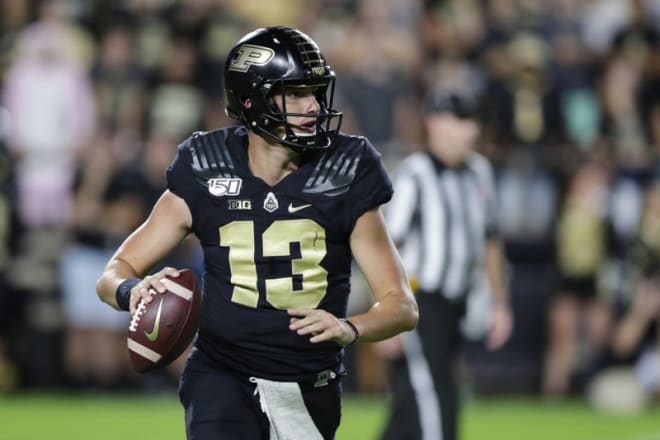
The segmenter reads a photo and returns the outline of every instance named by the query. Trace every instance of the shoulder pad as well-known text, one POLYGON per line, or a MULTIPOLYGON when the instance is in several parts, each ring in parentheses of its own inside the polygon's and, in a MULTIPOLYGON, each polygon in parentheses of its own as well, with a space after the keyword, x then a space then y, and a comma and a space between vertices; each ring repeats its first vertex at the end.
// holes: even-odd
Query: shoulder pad
POLYGON ((306 182, 303 189, 303 193, 318 194, 323 194, 331 197, 341 195, 348 191, 357 173, 357 168, 366 144, 365 139, 361 137, 343 137, 337 146, 323 153, 311 175, 306 182))
POLYGON ((229 178, 236 177, 235 167, 227 149, 226 141, 227 133, 222 130, 218 130, 211 132, 195 132, 191 137, 188 146, 191 156, 191 163, 194 175, 200 183, 206 184, 210 178, 223 177, 229 178))

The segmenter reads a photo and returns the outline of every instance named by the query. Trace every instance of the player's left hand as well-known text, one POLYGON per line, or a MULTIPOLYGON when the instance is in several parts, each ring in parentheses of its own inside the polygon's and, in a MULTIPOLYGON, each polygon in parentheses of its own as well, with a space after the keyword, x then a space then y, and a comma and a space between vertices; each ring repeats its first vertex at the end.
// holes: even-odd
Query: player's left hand
POLYGON ((496 350, 502 347, 508 340, 511 335, 513 328, 513 318, 510 306, 506 301, 494 301, 491 318, 491 327, 486 341, 486 345, 489 350, 496 350))
POLYGON ((350 326, 340 319, 325 310, 317 309, 289 309, 288 313, 291 318, 289 326, 290 330, 294 331, 300 336, 311 335, 310 342, 315 343, 326 341, 333 341, 343 346, 350 344, 356 336, 350 326))
POLYGON ((404 355, 404 344, 403 335, 399 334, 384 340, 378 342, 373 345, 377 354, 386 360, 391 361, 402 358, 404 355))

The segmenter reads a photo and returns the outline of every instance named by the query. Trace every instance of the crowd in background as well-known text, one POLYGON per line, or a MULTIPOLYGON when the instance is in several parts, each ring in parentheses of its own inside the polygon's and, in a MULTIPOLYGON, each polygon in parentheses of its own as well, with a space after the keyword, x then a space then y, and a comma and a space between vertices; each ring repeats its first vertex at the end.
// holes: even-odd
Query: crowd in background
MULTIPOLYGON (((480 149, 496 166, 500 212, 499 223, 505 240, 516 325, 512 341, 498 354, 486 354, 475 346, 469 349, 474 383, 483 391, 532 391, 556 398, 578 389, 605 368, 621 364, 636 367, 642 386, 660 388, 660 0, 292 0, 270 1, 248 0, 0 0, 0 363, 0 391, 33 386, 111 387, 130 376, 125 346, 126 314, 116 313, 96 299, 93 281, 119 242, 142 221, 165 186, 164 171, 174 156, 178 144, 195 130, 209 130, 234 123, 224 113, 222 82, 223 57, 242 35, 259 26, 282 24, 301 29, 317 41, 337 75, 336 106, 345 113, 343 131, 369 136, 393 171, 400 157, 424 147, 419 99, 430 86, 440 86, 475 95, 480 101, 483 129, 480 149), (106 310, 92 313, 97 303, 106 310)), ((382 391, 377 362, 367 345, 353 356, 357 391, 382 391)), ((171 265, 201 269, 200 257, 185 242, 170 260, 171 265)))

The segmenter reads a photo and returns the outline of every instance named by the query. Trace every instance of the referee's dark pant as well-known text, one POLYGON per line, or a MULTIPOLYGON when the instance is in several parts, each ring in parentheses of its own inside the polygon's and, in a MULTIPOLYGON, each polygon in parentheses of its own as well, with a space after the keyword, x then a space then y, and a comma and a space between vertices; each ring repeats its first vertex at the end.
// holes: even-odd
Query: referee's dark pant
POLYGON ((420 292, 416 295, 420 313, 420 317, 416 330, 404 335, 405 356, 390 363, 389 378, 392 397, 391 411, 388 423, 382 436, 382 440, 455 440, 457 436, 458 402, 456 365, 458 352, 461 346, 460 321, 465 311, 465 302, 453 303, 440 294, 420 292))

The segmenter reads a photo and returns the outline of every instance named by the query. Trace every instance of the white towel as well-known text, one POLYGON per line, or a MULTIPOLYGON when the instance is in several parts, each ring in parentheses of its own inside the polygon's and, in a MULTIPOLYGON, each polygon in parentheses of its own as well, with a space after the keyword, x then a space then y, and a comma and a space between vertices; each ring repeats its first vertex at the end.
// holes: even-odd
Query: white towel
POLYGON ((259 396, 262 411, 266 414, 270 423, 270 440, 324 440, 313 421, 304 403, 299 385, 295 382, 278 382, 252 377, 249 380, 257 385, 256 392, 259 396))

